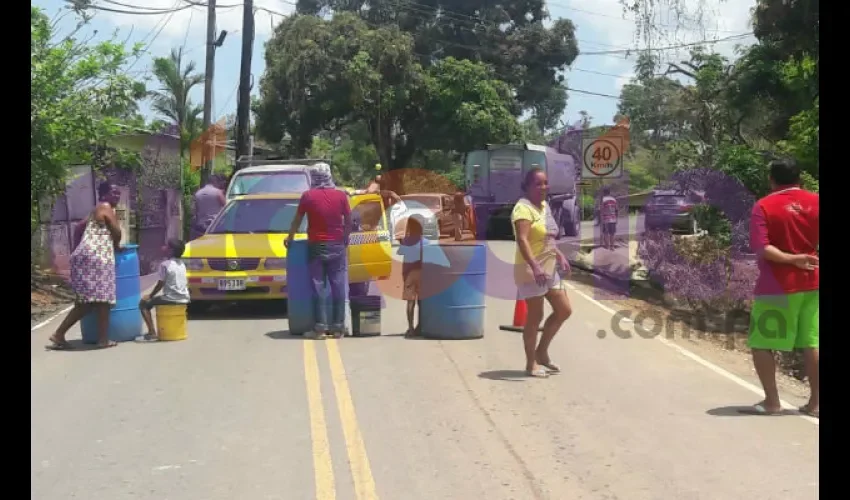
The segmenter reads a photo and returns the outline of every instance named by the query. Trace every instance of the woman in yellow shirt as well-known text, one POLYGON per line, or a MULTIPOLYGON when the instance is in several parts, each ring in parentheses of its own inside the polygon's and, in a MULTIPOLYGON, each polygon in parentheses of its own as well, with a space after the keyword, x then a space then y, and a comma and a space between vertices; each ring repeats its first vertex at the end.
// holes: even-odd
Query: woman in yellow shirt
POLYGON ((515 204, 511 217, 517 244, 514 271, 514 275, 518 290, 518 300, 525 300, 528 307, 527 319, 523 332, 526 360, 526 373, 530 376, 544 378, 551 373, 559 373, 561 368, 550 360, 548 350, 552 340, 562 325, 573 313, 562 279, 569 275, 570 268, 567 260, 555 244, 559 229, 545 200, 549 182, 545 173, 541 168, 532 168, 526 175, 521 186, 525 196, 515 204), (537 335, 543 316, 544 296, 549 302, 554 312, 544 321, 542 335, 538 345, 537 335))

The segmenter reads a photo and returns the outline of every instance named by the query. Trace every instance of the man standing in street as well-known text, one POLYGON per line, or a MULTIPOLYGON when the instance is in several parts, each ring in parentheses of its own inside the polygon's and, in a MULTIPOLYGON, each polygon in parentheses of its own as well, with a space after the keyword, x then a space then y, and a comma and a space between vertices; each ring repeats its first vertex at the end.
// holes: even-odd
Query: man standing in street
POLYGON ((610 193, 610 187, 603 187, 602 192, 602 196, 600 204, 600 217, 602 225, 602 246, 613 251, 615 248, 615 240, 617 225, 619 214, 619 209, 617 200, 610 193))
POLYGON ((351 212, 347 193, 336 188, 332 178, 330 166, 326 164, 316 164, 311 172, 312 188, 303 192, 285 244, 289 247, 306 214, 308 222, 308 265, 314 288, 313 303, 316 322, 314 328, 315 338, 325 338, 330 334, 339 338, 345 333, 345 310, 348 237, 351 229, 351 212), (329 300, 330 308, 325 308, 325 300, 329 300))
POLYGON ((194 216, 190 234, 190 240, 193 240, 203 235, 211 222, 218 214, 224 206, 226 202, 224 191, 220 187, 221 182, 214 177, 209 180, 207 184, 197 191, 193 196, 194 216))
POLYGON ((749 414, 774 415, 782 413, 776 380, 775 351, 789 352, 800 348, 804 354, 805 367, 811 390, 809 402, 798 410, 802 413, 819 419, 819 260, 817 254, 819 242, 819 195, 800 188, 800 171, 792 161, 772 161, 770 168, 770 182, 772 193, 761 199, 754 206, 750 220, 751 248, 759 258, 759 277, 756 284, 751 312, 749 341, 755 368, 765 392, 765 400, 744 411, 749 414))
POLYGON ((468 214, 468 210, 466 205, 465 194, 462 190, 458 190, 454 195, 454 201, 452 209, 454 226, 455 240, 458 241, 462 241, 463 237, 463 223, 468 214))

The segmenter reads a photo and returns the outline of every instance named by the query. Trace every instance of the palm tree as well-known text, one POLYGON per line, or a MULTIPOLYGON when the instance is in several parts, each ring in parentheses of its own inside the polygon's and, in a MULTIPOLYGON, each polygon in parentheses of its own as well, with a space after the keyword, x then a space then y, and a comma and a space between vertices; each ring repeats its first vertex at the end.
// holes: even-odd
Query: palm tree
POLYGON ((174 123, 180 132, 181 153, 185 153, 191 141, 200 135, 202 127, 200 116, 203 110, 202 106, 193 104, 189 96, 191 89, 204 82, 204 74, 196 72, 196 65, 194 61, 189 61, 184 67, 182 58, 183 54, 183 48, 172 49, 170 56, 154 59, 153 73, 161 84, 160 90, 151 92, 152 104, 153 109, 174 123))

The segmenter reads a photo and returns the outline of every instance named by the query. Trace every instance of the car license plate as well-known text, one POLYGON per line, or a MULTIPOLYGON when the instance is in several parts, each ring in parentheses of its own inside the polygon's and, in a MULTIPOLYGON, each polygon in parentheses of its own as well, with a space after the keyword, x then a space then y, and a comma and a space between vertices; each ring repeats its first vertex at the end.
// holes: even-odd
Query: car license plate
POLYGON ((218 290, 223 291, 237 291, 246 289, 246 283, 244 279, 218 279, 218 290))

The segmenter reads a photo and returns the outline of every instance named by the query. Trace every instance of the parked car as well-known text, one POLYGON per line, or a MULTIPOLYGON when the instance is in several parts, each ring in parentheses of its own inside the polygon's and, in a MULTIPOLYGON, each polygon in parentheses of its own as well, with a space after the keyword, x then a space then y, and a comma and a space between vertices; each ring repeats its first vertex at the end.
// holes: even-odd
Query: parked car
POLYGON ((694 206, 705 202, 704 193, 695 191, 687 192, 672 190, 655 190, 650 195, 645 208, 645 230, 664 230, 668 229, 693 234, 697 233, 699 229, 693 210, 694 206))
POLYGON ((438 240, 441 234, 445 231, 444 227, 447 223, 451 226, 452 222, 450 213, 446 211, 445 202, 446 195, 438 194, 411 194, 401 196, 401 203, 396 203, 391 209, 392 226, 394 233, 393 237, 397 241, 402 239, 406 232, 407 219, 416 216, 423 224, 423 234, 425 238, 432 240, 438 240))

